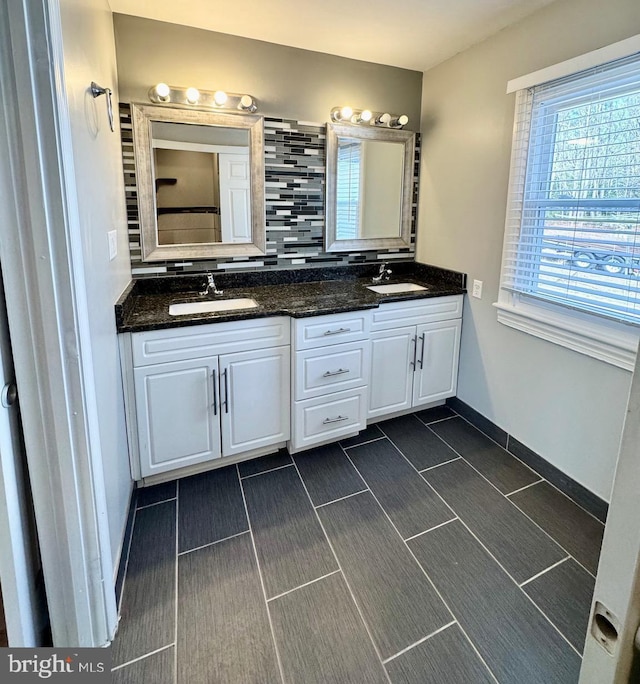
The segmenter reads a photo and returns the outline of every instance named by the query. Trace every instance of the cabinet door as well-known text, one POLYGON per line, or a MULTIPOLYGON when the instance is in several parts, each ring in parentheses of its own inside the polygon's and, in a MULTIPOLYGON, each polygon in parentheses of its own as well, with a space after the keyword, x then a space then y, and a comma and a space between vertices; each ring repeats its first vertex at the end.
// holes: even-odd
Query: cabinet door
POLYGON ((220 356, 220 387, 223 455, 228 456, 286 441, 290 438, 290 347, 285 346, 220 356))
POLYGON ((417 326, 417 366, 414 379, 413 398, 413 405, 418 406, 456 395, 461 326, 461 318, 417 326))
POLYGON ((413 363, 415 352, 415 343, 416 327, 412 327, 376 332, 371 335, 371 363, 368 418, 375 417, 410 408, 412 399, 413 363))
POLYGON ((148 366, 134 369, 134 374, 141 469, 143 477, 214 459, 221 456, 220 438, 219 403, 216 389, 217 361, 215 357, 148 366))

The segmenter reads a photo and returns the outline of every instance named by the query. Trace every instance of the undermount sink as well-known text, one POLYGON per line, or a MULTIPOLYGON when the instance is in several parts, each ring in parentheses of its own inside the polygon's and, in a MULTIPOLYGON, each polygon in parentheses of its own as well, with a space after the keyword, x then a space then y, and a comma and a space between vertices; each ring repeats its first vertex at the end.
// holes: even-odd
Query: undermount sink
POLYGON ((380 294, 389 294, 409 292, 419 291, 423 291, 427 289, 426 287, 412 283, 391 283, 393 284, 375 285, 367 286, 368 289, 380 294))
POLYGON ((173 316, 203 313, 212 313, 232 311, 255 308, 258 306, 255 300, 250 298, 237 298, 233 299, 217 300, 213 301, 211 300, 179 303, 169 305, 169 314, 173 316))

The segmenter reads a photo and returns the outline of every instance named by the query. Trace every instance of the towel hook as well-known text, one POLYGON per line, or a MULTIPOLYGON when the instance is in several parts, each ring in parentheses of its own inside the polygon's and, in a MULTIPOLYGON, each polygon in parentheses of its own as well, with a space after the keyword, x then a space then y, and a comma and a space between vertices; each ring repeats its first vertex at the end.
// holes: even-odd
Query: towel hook
POLYGON ((92 81, 90 89, 93 97, 96 98, 104 94, 106 95, 107 107, 107 112, 111 131, 114 132, 113 114, 112 103, 112 92, 109 88, 105 88, 100 86, 92 81))

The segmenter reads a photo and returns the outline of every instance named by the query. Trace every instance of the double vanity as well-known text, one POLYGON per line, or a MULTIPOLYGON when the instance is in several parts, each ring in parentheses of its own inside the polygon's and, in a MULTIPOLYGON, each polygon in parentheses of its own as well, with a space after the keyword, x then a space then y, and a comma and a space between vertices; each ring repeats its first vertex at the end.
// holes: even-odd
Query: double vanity
POLYGON ((227 274, 216 277, 214 294, 203 275, 135 280, 115 305, 120 340, 132 474, 134 479, 149 484, 272 453, 285 446, 293 453, 357 434, 371 422, 441 403, 455 394, 465 280, 464 275, 411 262, 394 263, 391 281, 374 284, 375 266, 364 266, 227 274))

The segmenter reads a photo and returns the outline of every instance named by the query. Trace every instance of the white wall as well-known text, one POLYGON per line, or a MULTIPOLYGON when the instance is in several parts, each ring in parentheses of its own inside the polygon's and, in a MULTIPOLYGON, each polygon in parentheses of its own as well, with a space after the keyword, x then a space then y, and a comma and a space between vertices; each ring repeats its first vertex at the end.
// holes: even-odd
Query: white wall
POLYGON ((640 2, 633 0, 559 0, 424 74, 422 109, 423 148, 417 259, 468 273, 469 278, 484 281, 483 300, 469 298, 465 304, 458 396, 603 499, 609 498, 630 384, 630 373, 499 324, 492 303, 497 300, 500 270, 515 95, 504 95, 508 80, 640 33, 640 2))
POLYGON ((83 252, 99 422, 113 566, 115 573, 126 518, 132 482, 130 477, 122 389, 114 311, 114 303, 130 279, 130 273, 117 101, 117 76, 112 16, 107 0, 61 0, 61 11, 64 48, 64 72, 73 140, 73 149, 79 214, 83 230, 83 252), (112 89, 114 93, 115 134, 110 131, 107 120, 105 96, 94 100, 88 91, 91 81, 112 89), (107 232, 117 229, 118 239, 118 256, 109 262, 107 232))

